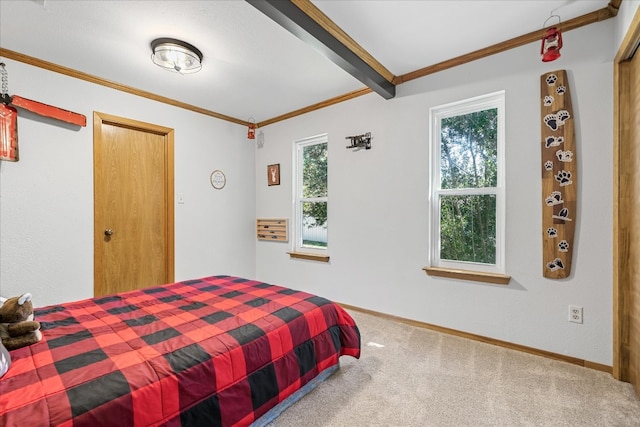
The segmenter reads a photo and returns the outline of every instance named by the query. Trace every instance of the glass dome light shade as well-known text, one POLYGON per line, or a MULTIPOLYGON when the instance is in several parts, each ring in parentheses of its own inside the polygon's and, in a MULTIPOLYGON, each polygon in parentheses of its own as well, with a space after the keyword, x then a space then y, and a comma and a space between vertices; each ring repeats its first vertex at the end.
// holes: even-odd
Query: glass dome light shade
POLYGON ((152 54, 152 61, 157 65, 165 69, 183 74, 194 73, 199 71, 202 67, 201 63, 203 56, 200 50, 188 43, 179 40, 168 38, 160 38, 151 42, 152 54))

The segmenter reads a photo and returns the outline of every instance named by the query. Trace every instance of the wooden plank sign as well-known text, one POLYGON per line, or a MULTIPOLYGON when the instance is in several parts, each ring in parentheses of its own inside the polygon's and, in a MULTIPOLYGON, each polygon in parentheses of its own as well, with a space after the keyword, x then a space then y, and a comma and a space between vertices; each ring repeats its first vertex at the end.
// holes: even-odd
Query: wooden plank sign
POLYGON ((5 94, 1 94, 2 98, 0 105, 0 160, 19 161, 18 148, 18 136, 17 121, 18 113, 14 106, 19 107, 45 117, 49 117, 58 120, 84 127, 86 126, 86 116, 73 112, 17 96, 10 97, 5 94))
POLYGON ((257 219, 256 225, 257 229, 257 238, 260 240, 265 240, 281 242, 288 242, 287 229, 287 219, 257 219))
POLYGON ((578 171, 577 167, 574 119, 566 70, 559 70, 541 75, 541 152, 542 197, 543 277, 558 279, 569 277, 571 270, 576 219, 578 171))
POLYGON ((35 101, 15 95, 12 98, 11 105, 19 107, 35 113, 42 116, 51 118, 83 127, 86 127, 86 116, 57 107, 35 101))
POLYGON ((0 73, 2 81, 2 87, 0 93, 0 160, 19 161, 18 150, 18 138, 17 119, 18 115, 17 110, 13 107, 19 107, 37 114, 81 126, 86 126, 86 117, 83 115, 28 99, 17 96, 8 96, 8 75, 5 64, 0 61, 0 73))

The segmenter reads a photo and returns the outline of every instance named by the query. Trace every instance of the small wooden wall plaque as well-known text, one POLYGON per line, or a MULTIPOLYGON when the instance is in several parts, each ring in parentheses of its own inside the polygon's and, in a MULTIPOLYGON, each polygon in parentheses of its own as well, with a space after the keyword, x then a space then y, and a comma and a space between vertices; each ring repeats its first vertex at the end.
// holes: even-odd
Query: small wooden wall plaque
POLYGON ((288 234, 287 219, 279 218, 264 218, 262 219, 257 219, 256 223, 257 227, 257 236, 258 240, 263 240, 281 242, 288 242, 288 234))

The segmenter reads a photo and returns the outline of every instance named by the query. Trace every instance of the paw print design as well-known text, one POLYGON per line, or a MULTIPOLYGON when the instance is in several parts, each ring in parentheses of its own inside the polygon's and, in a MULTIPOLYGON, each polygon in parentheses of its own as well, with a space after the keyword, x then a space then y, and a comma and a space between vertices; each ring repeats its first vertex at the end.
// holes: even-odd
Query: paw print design
POLYGON ((549 206, 553 206, 557 205, 562 204, 565 202, 562 198, 562 193, 559 191, 553 191, 545 200, 546 204, 549 206))
POLYGON ((550 161, 546 161, 544 166, 546 171, 552 171, 553 169, 553 162, 549 160, 550 161))
POLYGON ((545 147, 548 148, 561 145, 564 141, 564 137, 560 136, 556 137, 557 136, 549 136, 545 138, 545 147))
POLYGON ((560 258, 556 258, 552 261, 547 263, 547 269, 548 267, 551 271, 555 271, 559 269, 564 269, 564 265, 561 259, 560 258))
POLYGON ((548 236, 548 237, 552 238, 556 238, 558 234, 557 229, 553 227, 551 227, 547 229, 546 232, 548 236))
POLYGON ((559 95, 564 95, 562 94, 566 93, 566 88, 563 84, 556 89, 556 93, 559 95))
POLYGON ((565 151, 559 150, 555 153, 559 161, 564 162, 572 162, 573 158, 573 152, 569 150, 565 151))
POLYGON ((564 186, 572 184, 571 177, 572 176, 570 171, 562 170, 555 175, 556 182, 557 180, 560 184, 560 186, 564 186))
POLYGON ((561 240, 558 244, 558 250, 561 252, 568 252, 569 248, 569 243, 565 240, 561 240))
POLYGON ((546 115, 543 119, 544 123, 553 131, 557 131, 559 127, 564 125, 565 121, 571 117, 567 110, 560 110, 555 114, 550 114, 546 115))
POLYGON ((559 122, 559 125, 564 125, 565 121, 569 119, 571 117, 569 112, 566 110, 559 110, 556 114, 556 116, 559 122))
POLYGON ((569 210, 566 208, 564 208, 560 210, 560 212, 556 215, 552 215, 552 218, 561 220, 566 221, 571 221, 573 220, 569 218, 569 210))
POLYGON ((559 124, 556 114, 547 114, 543 119, 544 123, 552 130, 554 131, 558 130, 559 124))
POLYGON ((555 99, 551 96, 548 95, 544 97, 543 104, 545 106, 551 106, 554 100, 555 99))
POLYGON ((557 76, 555 74, 551 74, 546 77, 546 81, 549 86, 554 86, 557 80, 557 76))

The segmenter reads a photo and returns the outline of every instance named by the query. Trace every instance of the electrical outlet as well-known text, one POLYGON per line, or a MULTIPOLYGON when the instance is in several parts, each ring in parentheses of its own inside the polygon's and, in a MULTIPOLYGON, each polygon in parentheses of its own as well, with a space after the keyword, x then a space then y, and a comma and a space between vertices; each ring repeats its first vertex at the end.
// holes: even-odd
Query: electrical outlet
POLYGON ((577 323, 582 324, 583 322, 583 307, 573 305, 569 305, 569 322, 577 323))

